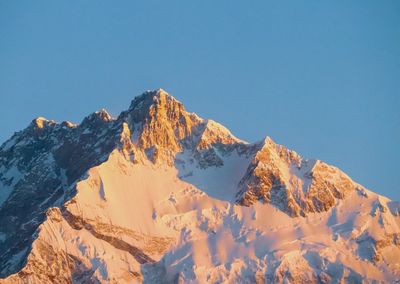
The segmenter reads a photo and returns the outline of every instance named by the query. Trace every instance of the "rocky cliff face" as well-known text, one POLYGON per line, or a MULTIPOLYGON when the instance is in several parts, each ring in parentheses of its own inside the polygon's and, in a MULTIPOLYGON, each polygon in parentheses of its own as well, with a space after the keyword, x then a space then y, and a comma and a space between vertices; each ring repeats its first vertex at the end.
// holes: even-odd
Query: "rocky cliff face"
POLYGON ((36 282, 41 283, 124 283, 141 282, 154 283, 177 282, 252 282, 313 283, 383 281, 394 281, 400 277, 399 204, 367 190, 338 169, 318 160, 308 160, 267 138, 260 142, 248 143, 237 138, 221 125, 211 120, 206 120, 186 111, 182 104, 163 90, 147 91, 133 100, 128 110, 113 118, 104 110, 91 114, 78 125, 67 122, 58 123, 42 118, 35 119, 25 130, 16 133, 0 147, 0 283, 36 282))
POLYGON ((237 195, 239 204, 248 206, 258 201, 273 204, 287 213, 292 216, 306 216, 307 213, 327 211, 334 206, 338 199, 343 199, 349 193, 356 190, 357 186, 350 178, 338 169, 328 165, 318 160, 307 160, 300 157, 296 152, 289 150, 282 146, 275 144, 269 137, 259 144, 259 148, 249 166, 245 175, 239 184, 239 191, 237 195))

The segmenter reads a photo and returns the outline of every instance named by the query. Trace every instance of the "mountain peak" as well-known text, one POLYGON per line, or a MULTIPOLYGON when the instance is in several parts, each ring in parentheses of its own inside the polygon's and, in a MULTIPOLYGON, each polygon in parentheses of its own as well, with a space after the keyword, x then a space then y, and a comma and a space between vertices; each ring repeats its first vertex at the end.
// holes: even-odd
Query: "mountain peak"
POLYGON ((145 91, 142 95, 138 96, 133 99, 129 108, 129 110, 135 110, 133 109, 143 108, 143 107, 147 109, 151 106, 154 105, 167 105, 173 103, 181 105, 183 104, 180 102, 175 98, 163 89, 159 89, 153 90, 149 90, 145 91))
POLYGON ((96 112, 92 113, 86 117, 84 119, 80 125, 84 127, 89 126, 90 128, 99 126, 100 125, 109 122, 113 120, 112 116, 103 108, 96 112))
POLYGON ((46 119, 47 118, 42 117, 38 117, 32 120, 32 125, 36 128, 41 129, 47 126, 54 125, 56 124, 55 121, 46 119))
POLYGON ((159 159, 165 159, 172 163, 172 156, 183 149, 183 143, 192 136, 192 132, 203 120, 193 114, 186 111, 182 103, 177 100, 162 89, 147 91, 133 99, 128 110, 121 113, 117 120, 119 123, 124 122, 128 125, 132 137, 132 141, 140 150, 150 155, 153 162, 159 159))
POLYGON ((181 103, 162 89, 145 92, 132 101, 130 108, 113 119, 104 108, 89 115, 78 126, 65 121, 59 124, 41 117, 34 120, 27 129, 17 133, 0 147, 0 283, 36 282, 41 283, 67 282, 101 283, 222 282, 226 283, 249 282, 306 282, 310 283, 391 282, 400 278, 399 262, 400 256, 400 205, 363 188, 338 169, 318 160, 307 160, 268 137, 251 144, 239 140, 225 127, 210 119, 203 119, 187 111, 181 103))
POLYGON ((241 140, 234 136, 227 128, 211 119, 207 119, 204 124, 203 128, 202 133, 199 138, 197 145, 197 149, 202 150, 200 149, 205 149, 216 143, 225 144, 236 144, 234 143, 242 144, 246 144, 247 142, 241 140))
POLYGON ((110 115, 106 109, 103 108, 99 110, 94 113, 100 118, 105 121, 109 121, 112 120, 112 116, 110 115))

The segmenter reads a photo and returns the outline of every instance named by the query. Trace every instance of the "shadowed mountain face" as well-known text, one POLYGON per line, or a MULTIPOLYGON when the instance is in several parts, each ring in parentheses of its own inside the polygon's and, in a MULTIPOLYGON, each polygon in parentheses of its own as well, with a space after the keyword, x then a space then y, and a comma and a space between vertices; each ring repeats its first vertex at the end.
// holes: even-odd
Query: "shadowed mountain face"
POLYGON ((180 102, 161 89, 146 92, 133 100, 128 110, 113 118, 104 110, 91 114, 78 125, 68 122, 58 123, 38 117, 24 130, 16 133, 0 147, 0 278, 6 283, 37 281, 41 283, 70 282, 119 283, 135 281, 153 283, 169 281, 212 282, 269 281, 291 283, 316 282, 391 281, 399 278, 400 254, 399 205, 362 187, 338 169, 321 161, 304 159, 295 152, 275 143, 268 137, 260 142, 248 143, 237 138, 221 125, 188 112, 180 102))

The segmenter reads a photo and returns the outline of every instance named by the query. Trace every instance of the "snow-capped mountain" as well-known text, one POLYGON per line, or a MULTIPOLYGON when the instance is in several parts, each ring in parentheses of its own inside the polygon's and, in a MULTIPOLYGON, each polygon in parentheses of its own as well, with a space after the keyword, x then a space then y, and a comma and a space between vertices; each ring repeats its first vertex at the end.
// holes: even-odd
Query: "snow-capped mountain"
POLYGON ((128 110, 113 118, 104 110, 91 114, 79 124, 67 122, 58 123, 38 117, 25 129, 16 133, 0 147, 0 283, 258 283, 329 283, 394 282, 400 279, 400 204, 366 189, 337 168, 318 160, 309 160, 267 138, 255 143, 248 143, 237 138, 220 124, 188 112, 179 101, 160 89, 146 92, 133 100, 128 110))

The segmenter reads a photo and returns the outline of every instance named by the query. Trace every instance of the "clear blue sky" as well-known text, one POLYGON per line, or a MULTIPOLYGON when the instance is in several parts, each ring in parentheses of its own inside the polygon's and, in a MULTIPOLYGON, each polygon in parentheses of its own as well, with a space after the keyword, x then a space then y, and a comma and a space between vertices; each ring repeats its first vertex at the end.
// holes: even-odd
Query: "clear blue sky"
POLYGON ((67 120, 80 122, 85 115, 104 107, 115 115, 128 107, 131 99, 145 90, 162 87, 183 102, 188 110, 220 122, 242 139, 255 142, 268 134, 277 142, 294 149, 305 157, 318 158, 339 167, 368 188, 400 201, 400 1, 247 1, 91 1, 80 1, 0 1, 0 142, 5 141, 15 131, 26 127, 33 117, 42 116, 59 121, 67 120))

